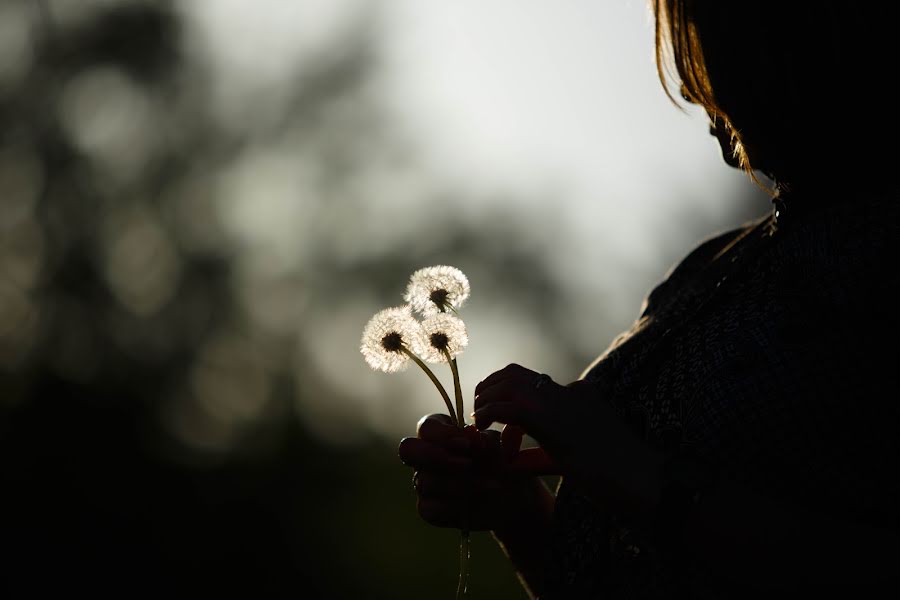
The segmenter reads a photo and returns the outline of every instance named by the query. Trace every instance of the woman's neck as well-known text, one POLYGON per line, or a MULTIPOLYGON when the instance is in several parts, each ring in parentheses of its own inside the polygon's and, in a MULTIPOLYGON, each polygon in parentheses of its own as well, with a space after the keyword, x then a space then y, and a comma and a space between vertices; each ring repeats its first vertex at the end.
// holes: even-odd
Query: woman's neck
POLYGON ((853 210, 863 210, 868 201, 876 201, 890 195, 894 197, 900 196, 900 183, 889 181, 885 178, 845 177, 835 177, 831 178, 820 177, 796 180, 790 184, 776 181, 776 193, 772 200, 775 219, 780 228, 804 220, 809 214, 824 210, 828 207, 842 204, 853 210))
POLYGON ((804 179, 776 183, 776 197, 786 202, 801 201, 805 202, 824 203, 835 199, 865 195, 879 194, 900 188, 900 184, 895 180, 891 180, 885 177, 848 177, 834 176, 826 178, 804 179))

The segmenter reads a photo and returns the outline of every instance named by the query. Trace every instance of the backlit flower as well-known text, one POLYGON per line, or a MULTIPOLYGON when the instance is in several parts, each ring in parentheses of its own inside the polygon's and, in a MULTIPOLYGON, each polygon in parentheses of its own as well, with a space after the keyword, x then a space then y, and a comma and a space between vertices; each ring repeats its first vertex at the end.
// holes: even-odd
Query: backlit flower
POLYGON ((469 296, 470 288, 468 279, 460 270, 450 266, 440 265, 417 270, 410 279, 404 298, 414 309, 426 317, 460 308, 469 296))
POLYGON ((408 306, 384 309, 373 316, 364 329, 360 349, 366 362, 371 368, 388 373, 402 371, 408 366, 410 358, 406 351, 418 354, 423 350, 424 344, 423 331, 419 322, 411 313, 408 306))
POLYGON ((463 321, 457 317, 447 313, 440 313, 424 320, 421 325, 424 336, 424 346, 422 352, 422 358, 429 362, 447 362, 447 354, 452 358, 463 351, 468 344, 468 335, 463 321))

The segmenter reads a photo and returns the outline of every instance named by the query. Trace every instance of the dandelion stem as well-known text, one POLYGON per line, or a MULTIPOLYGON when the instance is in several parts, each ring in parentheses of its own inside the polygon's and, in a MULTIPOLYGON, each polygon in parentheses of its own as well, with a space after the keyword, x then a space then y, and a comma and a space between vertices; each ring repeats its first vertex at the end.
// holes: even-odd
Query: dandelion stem
POLYGON ((457 362, 456 359, 451 357, 447 349, 442 350, 448 360, 453 376, 456 405, 457 415, 457 423, 460 428, 465 427, 465 422, 463 400, 457 362))
POLYGON ((428 376, 434 384, 440 393, 448 409, 451 420, 455 426, 459 425, 453 409, 453 405, 445 389, 433 372, 418 356, 403 345, 401 351, 411 358, 428 376))
MULTIPOLYGON (((464 506, 463 526, 460 532, 459 563, 459 577, 456 595, 457 600, 464 598, 466 594, 469 570, 470 546, 471 535, 468 526, 468 506, 464 506)), ((460 428, 465 427, 463 400, 457 363, 456 359, 451 357, 448 350, 444 348, 443 353, 451 367, 454 383, 454 388, 457 407, 457 423, 460 428)))
POLYGON ((462 529, 460 537, 460 572, 456 596, 457 600, 461 599, 466 595, 469 569, 468 570, 470 554, 470 533, 468 529, 462 529))

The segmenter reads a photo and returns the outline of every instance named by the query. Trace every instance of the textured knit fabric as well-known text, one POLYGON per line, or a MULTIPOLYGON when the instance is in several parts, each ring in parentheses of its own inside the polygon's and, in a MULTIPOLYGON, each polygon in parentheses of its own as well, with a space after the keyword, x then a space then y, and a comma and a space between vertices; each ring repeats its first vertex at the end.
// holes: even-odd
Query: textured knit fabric
MULTIPOLYGON (((898 432, 900 413, 897 390, 897 321, 899 197, 883 194, 823 203, 788 201, 788 214, 773 214, 711 238, 692 251, 646 299, 639 318, 589 368, 583 377, 597 384, 596 402, 606 402, 651 444, 671 455, 685 456, 778 501, 802 509, 820 510, 839 517, 897 529, 900 501, 898 432)), ((563 479, 557 495, 555 539, 549 569, 551 586, 543 598, 733 598, 737 591, 718 588, 702 565, 676 561, 677 553, 660 549, 651 535, 614 515, 606 515, 563 479)))

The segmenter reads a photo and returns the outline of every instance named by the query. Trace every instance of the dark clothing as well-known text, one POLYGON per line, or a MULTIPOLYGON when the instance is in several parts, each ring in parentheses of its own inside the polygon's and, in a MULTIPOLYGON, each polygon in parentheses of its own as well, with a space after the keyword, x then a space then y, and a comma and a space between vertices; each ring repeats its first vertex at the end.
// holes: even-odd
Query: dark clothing
MULTIPOLYGON (((819 510, 840 518, 897 529, 900 500, 900 404, 896 395, 898 321, 894 299, 898 288, 899 198, 886 194, 863 199, 843 198, 829 204, 801 204, 795 199, 786 200, 787 214, 778 219, 773 214, 707 240, 690 253, 646 299, 641 315, 629 331, 623 332, 583 375, 599 385, 598 402, 611 402, 617 413, 657 448, 698 461, 768 497, 800 509, 819 510)), ((718 588, 702 565, 677 560, 673 553, 658 547, 651 533, 600 511, 564 480, 558 491, 550 592, 541 598, 731 598, 737 594, 718 588)))

